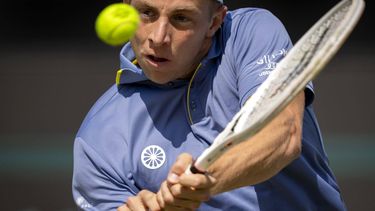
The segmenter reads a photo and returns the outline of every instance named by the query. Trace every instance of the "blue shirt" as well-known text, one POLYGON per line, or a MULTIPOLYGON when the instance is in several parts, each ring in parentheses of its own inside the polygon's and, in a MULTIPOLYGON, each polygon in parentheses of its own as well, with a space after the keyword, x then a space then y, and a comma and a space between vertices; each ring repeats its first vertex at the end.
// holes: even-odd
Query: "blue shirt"
MULTIPOLYGON (((161 182, 166 179, 167 173, 179 154, 187 152, 196 157, 208 147, 249 97, 265 79, 292 46, 289 36, 280 21, 269 12, 263 9, 247 8, 228 13, 222 26, 213 39, 211 49, 190 81, 184 80, 176 80, 164 85, 158 85, 147 79, 141 69, 131 62, 136 58, 129 44, 125 45, 120 55, 122 70, 118 73, 117 84, 110 88, 95 104, 87 115, 76 137, 74 151, 73 195, 77 205, 87 210, 112 210, 123 204, 131 196, 143 189, 158 192, 161 182)), ((311 83, 306 88, 306 104, 303 125, 302 155, 276 175, 265 182, 252 186, 248 186, 214 196, 207 202, 202 204, 198 210, 345 210, 338 186, 328 164, 317 122, 311 105, 314 95, 311 83)))

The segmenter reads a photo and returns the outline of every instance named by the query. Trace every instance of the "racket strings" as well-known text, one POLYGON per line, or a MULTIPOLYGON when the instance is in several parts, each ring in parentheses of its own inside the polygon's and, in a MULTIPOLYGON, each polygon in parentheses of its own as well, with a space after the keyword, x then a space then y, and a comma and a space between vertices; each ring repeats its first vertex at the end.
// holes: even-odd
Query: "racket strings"
POLYGON ((307 42, 304 42, 290 62, 285 65, 284 69, 295 69, 288 74, 280 74, 280 77, 285 79, 281 82, 281 86, 270 86, 275 88, 270 96, 272 97, 283 91, 288 85, 294 78, 298 77, 303 70, 307 66, 311 63, 313 57, 318 53, 322 46, 324 46, 327 41, 332 38, 335 33, 337 33, 337 29, 340 25, 345 16, 349 10, 350 5, 351 7, 351 2, 347 2, 343 7, 326 20, 307 40, 307 42))
POLYGON ((301 72, 311 63, 316 54, 318 54, 327 41, 336 35, 337 29, 346 16, 353 1, 347 1, 343 6, 330 16, 308 37, 296 51, 293 56, 289 61, 279 68, 282 69, 277 76, 280 80, 273 80, 271 84, 264 91, 264 95, 259 96, 259 101, 248 110, 242 113, 235 123, 232 128, 232 132, 236 133, 242 130, 254 121, 262 122, 267 120, 265 119, 254 119, 254 113, 260 112, 259 110, 272 104, 272 99, 276 96, 284 92, 288 88, 290 83, 294 81, 297 77, 301 76, 301 72), (293 71, 289 70, 293 69, 293 71))

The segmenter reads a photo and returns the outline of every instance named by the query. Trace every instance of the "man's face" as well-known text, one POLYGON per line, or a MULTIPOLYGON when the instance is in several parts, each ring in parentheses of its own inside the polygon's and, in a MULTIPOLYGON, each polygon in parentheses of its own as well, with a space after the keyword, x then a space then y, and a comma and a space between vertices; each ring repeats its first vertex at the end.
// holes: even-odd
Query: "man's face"
POLYGON ((215 27, 213 4, 211 0, 132 0, 131 5, 135 7, 140 13, 141 21, 140 26, 131 42, 132 47, 136 55, 139 64, 148 78, 156 83, 163 84, 176 79, 189 78, 192 74, 202 58, 206 55, 211 44, 211 38, 219 26, 215 27))

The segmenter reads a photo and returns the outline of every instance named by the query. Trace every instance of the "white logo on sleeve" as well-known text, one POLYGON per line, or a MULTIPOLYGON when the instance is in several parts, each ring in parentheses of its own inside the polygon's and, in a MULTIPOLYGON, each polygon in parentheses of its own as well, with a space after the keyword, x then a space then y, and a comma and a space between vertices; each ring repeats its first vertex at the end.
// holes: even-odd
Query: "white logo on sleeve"
POLYGON ((259 75, 260 77, 269 75, 271 72, 271 71, 275 69, 278 63, 275 61, 278 61, 287 54, 287 50, 286 49, 283 49, 276 51, 271 54, 268 54, 261 57, 257 62, 258 65, 264 65, 265 67, 263 70, 259 75))
POLYGON ((166 156, 164 150, 160 147, 156 145, 152 145, 147 147, 142 151, 141 156, 141 161, 144 166, 149 169, 157 169, 161 167, 164 163, 166 159, 166 156))
POLYGON ((87 202, 81 195, 80 198, 79 196, 76 200, 76 203, 79 207, 83 209, 86 208, 90 208, 93 206, 87 202))

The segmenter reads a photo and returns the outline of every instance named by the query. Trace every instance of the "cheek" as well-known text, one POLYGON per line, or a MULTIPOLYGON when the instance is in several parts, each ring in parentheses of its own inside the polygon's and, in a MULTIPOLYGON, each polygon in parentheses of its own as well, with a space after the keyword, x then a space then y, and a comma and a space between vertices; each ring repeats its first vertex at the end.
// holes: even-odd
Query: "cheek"
POLYGON ((146 40, 147 40, 147 35, 148 37, 149 32, 147 32, 147 28, 145 26, 141 25, 140 25, 135 34, 133 38, 132 37, 132 41, 138 44, 138 45, 142 43, 146 40))
POLYGON ((187 32, 174 37, 175 38, 172 43, 172 48, 174 52, 179 52, 183 54, 187 54, 191 56, 193 55, 190 55, 194 52, 199 52, 203 44, 204 40, 204 36, 200 34, 194 34, 194 32, 187 32))
POLYGON ((143 50, 144 52, 144 44, 146 39, 147 41, 147 36, 146 38, 145 33, 139 30, 138 30, 134 36, 130 41, 132 48, 138 58, 141 54, 143 50))

